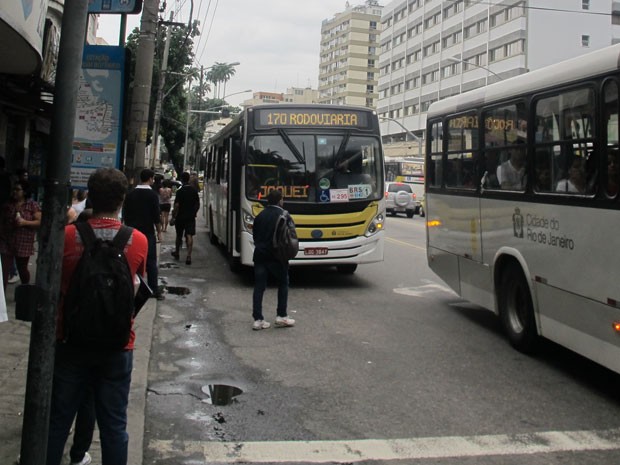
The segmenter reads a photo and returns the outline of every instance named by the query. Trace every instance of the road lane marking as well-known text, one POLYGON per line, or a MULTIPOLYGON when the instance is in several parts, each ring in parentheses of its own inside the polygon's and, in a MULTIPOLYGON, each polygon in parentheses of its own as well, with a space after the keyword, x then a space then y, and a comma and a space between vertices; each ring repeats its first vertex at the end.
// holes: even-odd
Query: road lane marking
POLYGON ((389 237, 385 237, 385 240, 393 243, 403 245, 414 248, 424 251, 426 251, 426 247, 421 247, 407 242, 396 239, 389 237))
POLYGON ((231 442, 210 442, 167 440, 153 440, 149 442, 149 449, 156 452, 161 459, 169 459, 192 455, 203 457, 206 463, 276 463, 280 462, 293 463, 328 463, 355 462, 375 460, 403 460, 515 455, 526 455, 565 452, 620 450, 620 428, 603 430, 556 431, 508 435, 490 435, 416 438, 384 440, 316 441, 231 442))

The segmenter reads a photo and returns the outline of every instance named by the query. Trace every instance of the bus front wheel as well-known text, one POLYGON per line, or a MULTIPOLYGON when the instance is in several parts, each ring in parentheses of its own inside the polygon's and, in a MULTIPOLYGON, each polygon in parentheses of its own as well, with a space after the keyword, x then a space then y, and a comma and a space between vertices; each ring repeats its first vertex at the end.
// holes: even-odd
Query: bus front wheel
POLYGON ((214 232, 213 214, 212 211, 209 211, 209 227, 208 236, 211 244, 216 245, 218 245, 218 239, 214 232))
POLYGON ((357 264, 348 264, 346 265, 337 265, 336 267, 338 272, 342 273, 343 274, 354 274, 357 268, 357 264))
POLYGON ((501 322, 508 339, 512 346, 523 353, 532 353, 535 349, 538 341, 538 337, 531 294, 524 274, 518 265, 513 263, 508 266, 502 276, 499 300, 499 309, 501 322))

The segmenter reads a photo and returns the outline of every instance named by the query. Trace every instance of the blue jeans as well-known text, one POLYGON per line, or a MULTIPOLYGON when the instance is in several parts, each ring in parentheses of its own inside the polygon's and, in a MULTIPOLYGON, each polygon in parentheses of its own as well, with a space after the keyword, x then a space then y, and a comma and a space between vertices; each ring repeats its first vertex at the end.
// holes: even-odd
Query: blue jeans
POLYGON ((94 397, 96 416, 100 434, 102 458, 102 465, 126 465, 128 455, 127 410, 134 351, 89 352, 58 344, 56 354, 53 381, 47 455, 47 465, 60 465, 66 441, 73 421, 77 412, 91 388, 94 397))
POLYGON ((269 274, 272 274, 278 282, 277 316, 283 317, 287 317, 287 306, 289 279, 288 272, 288 263, 283 263, 276 261, 254 262, 255 284, 253 294, 253 316, 254 320, 263 320, 262 305, 263 295, 266 288, 269 274))
POLYGON ((96 420, 94 397, 92 392, 89 388, 89 392, 85 396, 84 400, 78 410, 75 422, 75 427, 72 446, 70 450, 70 456, 71 462, 80 462, 84 459, 85 454, 91 447, 96 420))

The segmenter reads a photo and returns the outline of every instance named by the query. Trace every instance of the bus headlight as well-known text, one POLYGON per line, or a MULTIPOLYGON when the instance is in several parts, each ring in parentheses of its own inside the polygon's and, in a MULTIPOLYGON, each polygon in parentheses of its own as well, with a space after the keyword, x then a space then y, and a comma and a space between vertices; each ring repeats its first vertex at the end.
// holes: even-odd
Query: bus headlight
POLYGON ((243 224, 246 231, 252 232, 253 228, 253 226, 254 216, 250 213, 244 210, 243 211, 242 217, 243 221, 243 224))
POLYGON ((370 223, 368 227, 365 235, 368 237, 373 235, 382 230, 383 230, 384 226, 384 215, 381 213, 377 214, 370 223))

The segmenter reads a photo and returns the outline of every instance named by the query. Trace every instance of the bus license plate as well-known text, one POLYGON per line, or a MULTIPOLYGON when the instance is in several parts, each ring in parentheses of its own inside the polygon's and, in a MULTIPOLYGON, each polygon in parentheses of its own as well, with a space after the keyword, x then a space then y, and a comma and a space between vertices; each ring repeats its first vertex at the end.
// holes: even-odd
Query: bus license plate
POLYGON ((328 248, 324 247, 313 247, 309 248, 305 248, 304 251, 304 255, 316 256, 323 255, 327 255, 328 253, 328 248))

